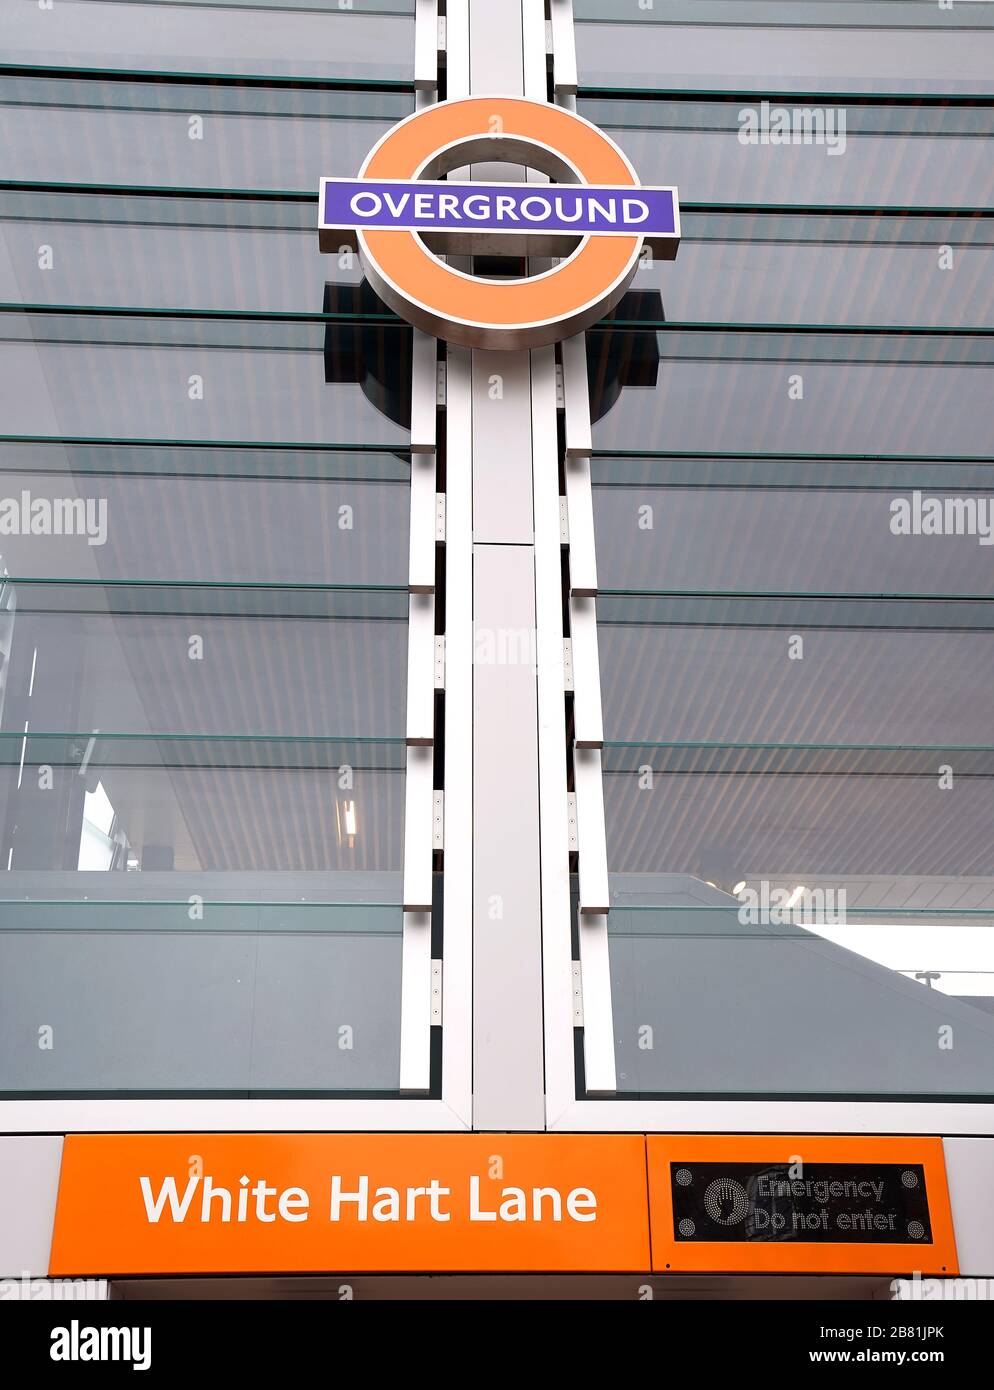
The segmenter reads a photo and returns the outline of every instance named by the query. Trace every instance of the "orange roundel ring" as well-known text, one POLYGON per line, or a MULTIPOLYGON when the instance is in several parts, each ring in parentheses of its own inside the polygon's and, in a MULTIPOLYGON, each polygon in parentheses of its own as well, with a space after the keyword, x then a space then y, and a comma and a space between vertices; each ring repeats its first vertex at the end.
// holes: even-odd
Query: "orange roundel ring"
MULTIPOLYGON (((435 257, 415 231, 366 228, 357 233, 366 276, 387 304, 431 333, 470 345, 531 346, 546 345, 580 330, 615 306, 635 273, 643 238, 637 235, 584 236, 574 253, 552 269, 533 277, 493 281, 467 274, 435 257)), ((473 142, 478 160, 480 140, 503 138, 541 148, 571 167, 581 183, 639 186, 633 168, 613 141, 589 122, 569 110, 521 98, 479 96, 439 103, 416 112, 389 130, 369 154, 360 171, 360 178, 414 180, 442 151, 473 142)))

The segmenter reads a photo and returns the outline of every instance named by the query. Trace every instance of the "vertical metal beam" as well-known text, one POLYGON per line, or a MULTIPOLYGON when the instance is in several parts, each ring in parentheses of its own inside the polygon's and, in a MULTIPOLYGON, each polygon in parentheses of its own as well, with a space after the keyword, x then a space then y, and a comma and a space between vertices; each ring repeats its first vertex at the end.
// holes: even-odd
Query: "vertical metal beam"
POLYGON ((435 586, 437 527, 436 454, 416 453, 411 456, 411 490, 409 556, 409 588, 413 594, 433 594, 435 586))
POLYGON ((415 0, 415 35, 414 80, 416 89, 430 92, 437 89, 438 71, 438 0, 415 0))
POLYGON ((445 763, 445 828, 443 888, 443 1099, 470 1125, 472 1118, 473 980, 473 566, 472 541, 472 418, 470 353, 450 347, 447 354, 445 427, 446 437, 445 763))
POLYGON ((545 1025, 546 1125, 550 1128, 575 1098, 572 989, 572 959, 569 856, 570 836, 565 726, 565 689, 556 388, 554 349, 533 352, 533 449, 537 642, 543 980, 545 1025))
POLYGON ((489 1129, 536 1129, 544 1126, 542 994, 537 765, 537 710, 534 653, 535 609, 534 553, 526 546, 478 545, 474 547, 475 634, 474 725, 474 1127, 489 1129))
POLYGON ((575 742, 579 748, 600 748, 603 744, 603 728, 597 633, 596 602, 593 598, 574 598, 570 600, 575 742))
MULTIPOLYGON (((476 351, 472 353, 473 590, 475 646, 473 707, 474 963, 474 1127, 506 1130, 543 1128, 545 1122, 538 793, 538 714, 535 657, 535 567, 532 474, 533 460, 531 359, 529 353, 476 351)), ((469 0, 470 93, 525 94, 525 69, 523 0, 469 0)), ((527 0, 531 35, 536 33, 534 6, 527 0)), ((514 177, 504 165, 500 177, 514 177)))
POLYGON ((432 453, 436 450, 437 416, 436 402, 437 390, 437 339, 414 328, 412 348, 411 449, 413 453, 432 453))
MULTIPOLYGON (((403 1093, 422 1094, 429 1092, 431 1080, 431 927, 433 851, 432 826, 434 746, 435 598, 424 588, 434 589, 435 511, 435 455, 413 452, 410 524, 410 576, 406 739, 408 746, 405 792, 405 813, 400 1050, 400 1088, 403 1093)), ((425 384, 415 372, 411 391, 423 391, 425 384)))
MULTIPOLYGON (((434 725, 437 655, 434 588, 437 535, 437 478, 438 384, 436 339, 414 330, 411 393, 411 499, 409 575, 410 599, 407 730, 400 1088, 406 1094, 423 1094, 431 1088, 431 1024, 443 1022, 442 1097, 457 1123, 471 1123, 472 976, 469 924, 472 905, 471 872, 471 751, 471 502, 467 467, 460 469, 459 460, 468 458, 469 434, 453 450, 456 462, 450 473, 450 509, 457 522, 456 541, 447 554, 454 593, 447 610, 449 648, 456 662, 446 711, 451 755, 445 789, 454 813, 449 836, 439 833, 434 777, 434 725), (443 906, 445 971, 441 1020, 437 1008, 439 979, 432 958, 433 854, 439 847, 447 854, 443 906)), ((419 109, 437 100, 439 24, 437 0, 417 0, 415 12, 415 76, 419 109)), ((457 49, 449 55, 456 67, 468 64, 468 44, 459 45, 458 13, 453 26, 457 49)), ((451 0, 450 8, 458 12, 460 0, 451 0)))
POLYGON ((557 100, 575 95, 578 83, 575 42, 573 23, 572 0, 549 0, 551 25, 553 38, 554 86, 557 100))
POLYGON ((400 1090, 406 1093, 427 1093, 430 1088, 431 965, 433 747, 421 745, 408 747, 405 799, 404 897, 401 992, 400 1061, 400 1090))
POLYGON ((545 0, 521 0, 523 35, 523 59, 524 95, 532 100, 545 101, 547 97, 547 56, 545 0))
MULTIPOLYGON (((596 619, 597 574, 590 469, 592 442, 585 334, 562 343, 566 490, 569 539, 570 611, 575 736, 574 774, 579 881, 578 935, 582 994, 584 1073, 587 1094, 611 1094, 617 1090, 608 922, 610 902, 601 752, 603 729, 596 619)), ((555 100, 574 110, 577 79, 572 0, 550 0, 555 100)), ((558 1086, 556 1105, 575 1092, 571 1057, 568 1084, 558 1086)))
MULTIPOLYGON (((461 349, 447 348, 445 371, 446 490, 445 495, 446 578, 445 619, 445 816, 443 892, 443 980, 442 1003, 443 1057, 442 1098, 467 1126, 472 1125, 473 1005, 473 698, 472 409, 470 353, 461 349)), ((446 0, 446 86, 449 99, 469 95, 469 0, 446 0)))
POLYGON ((511 95, 524 94, 524 71, 523 30, 521 0, 469 0, 470 20, 470 93, 511 95))
POLYGON ((473 386, 473 508, 474 542, 479 543, 532 545, 534 537, 532 506, 532 447, 530 405, 530 364, 528 352, 487 351, 475 350, 472 354, 473 386))
POLYGON ((405 911, 403 919, 403 962, 401 982, 400 1091, 405 1094, 425 1094, 430 1090, 431 1069, 432 977, 431 944, 431 912, 405 911))
POLYGON ((608 875, 607 871, 601 755, 600 749, 575 748, 574 753, 574 775, 577 809, 577 829, 579 856, 579 907, 581 915, 603 915, 609 911, 608 875))
POLYGON ((446 0, 446 84, 447 98, 451 100, 469 95, 470 89, 470 41, 469 36, 470 0, 446 0))

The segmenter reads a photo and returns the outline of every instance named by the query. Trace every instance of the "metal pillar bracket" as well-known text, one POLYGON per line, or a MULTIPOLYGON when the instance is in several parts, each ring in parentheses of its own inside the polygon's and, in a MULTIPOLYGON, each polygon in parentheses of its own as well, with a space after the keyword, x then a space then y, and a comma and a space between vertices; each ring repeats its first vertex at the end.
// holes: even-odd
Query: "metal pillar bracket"
POLYGON ((575 792, 569 792, 567 796, 568 845, 570 852, 577 852, 579 848, 579 842, 577 818, 577 797, 575 792))
POLYGON ((572 656, 572 643, 570 638, 563 638, 564 691, 571 692, 574 690, 574 682, 572 656))
POLYGON ((582 962, 574 960, 572 964, 573 1002, 573 1019, 575 1027, 584 1027, 582 978, 582 962))
POLYGON ((436 1026, 442 1025, 442 980, 443 962, 439 958, 431 961, 431 1025, 436 1026))
POLYGON ((445 678, 445 635, 435 635, 435 663, 434 686, 435 690, 444 690, 445 678))

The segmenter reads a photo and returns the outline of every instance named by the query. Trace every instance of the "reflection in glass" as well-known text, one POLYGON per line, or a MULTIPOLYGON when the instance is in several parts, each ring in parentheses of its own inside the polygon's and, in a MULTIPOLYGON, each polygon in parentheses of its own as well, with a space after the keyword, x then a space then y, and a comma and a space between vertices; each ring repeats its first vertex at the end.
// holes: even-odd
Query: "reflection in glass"
POLYGON ((613 7, 609 20, 579 22, 576 26, 577 60, 581 84, 665 92, 677 90, 814 93, 986 93, 994 89, 994 35, 980 5, 960 6, 956 23, 945 25, 946 11, 920 18, 929 5, 923 2, 913 14, 911 4, 801 4, 758 7, 737 0, 716 24, 713 3, 679 14, 682 24, 652 10, 620 16, 613 7), (808 11, 808 22, 797 22, 798 11, 808 11))
POLYGON ((410 405, 410 329, 393 321, 349 323, 312 319, 192 318, 154 316, 6 313, 0 316, 0 379, 3 383, 5 434, 30 437, 310 445, 334 442, 406 446, 410 405))
POLYGON ((994 685, 994 600, 798 599, 635 596, 607 594, 597 600, 605 736, 613 743, 661 743, 668 749, 686 745, 983 745, 991 733, 991 690, 994 685))
MULTIPOLYGON (((827 593, 896 596, 923 593, 988 596, 992 591, 991 544, 982 533, 994 518, 994 465, 833 458, 652 457, 599 455, 591 462, 599 580, 604 591, 775 594, 827 593), (914 530, 915 496, 919 507, 956 508, 951 529, 929 534, 914 530), (908 534, 901 530, 903 508, 911 514, 908 534)), ((879 611, 883 623, 894 605, 879 611)))
MULTIPOLYGON (((639 267, 632 291, 643 296, 659 293, 656 312, 660 321, 723 324, 781 324, 941 327, 994 327, 994 219, 984 216, 961 216, 685 211, 678 259, 674 263, 659 259, 639 267)), ((624 318, 632 300, 612 313, 612 322, 624 318)))
MULTIPOLYGON (((363 277, 357 252, 329 256, 320 253, 315 227, 315 200, 248 199, 209 195, 182 197, 145 192, 17 190, 0 193, 0 234, 9 254, 0 267, 0 303, 40 304, 297 313, 322 312, 325 282, 358 287, 363 277), (59 223, 58 255, 47 270, 39 269, 38 247, 51 238, 53 218, 59 223)), ((369 296, 358 307, 366 312, 385 309, 369 296)))
POLYGON ((757 332, 668 329, 655 331, 601 327, 588 333, 588 364, 595 417, 594 444, 599 452, 757 453, 820 454, 985 459, 994 427, 994 337, 979 333, 916 335, 863 332, 757 332), (614 390, 615 359, 638 352, 644 365, 638 379, 614 390))
POLYGON ((176 4, 166 0, 59 0, 59 24, 53 26, 47 13, 34 3, 12 7, 6 18, 0 60, 8 64, 156 71, 325 77, 338 75, 356 81, 376 79, 410 79, 413 75, 413 4, 378 3, 372 13, 360 3, 314 5, 313 0, 293 5, 278 2, 266 6, 244 1, 236 5, 176 4))
MULTIPOLYGON (((740 94, 725 100, 589 96, 579 99, 577 111, 609 132, 630 157, 643 182, 679 186, 681 204, 812 205, 836 211, 857 206, 873 209, 991 208, 994 176, 987 142, 994 133, 994 108, 987 104, 965 102, 933 105, 868 103, 831 106, 845 113, 845 150, 833 156, 823 144, 744 144, 739 135, 747 128, 745 112, 761 113, 759 92, 750 102, 740 94)), ((762 64, 755 71, 769 73, 762 64)))
MULTIPOLYGON (((216 901, 208 895, 178 901, 0 902, 0 1090, 4 1096, 224 1096, 392 1094, 399 1088, 402 912, 399 906, 332 900, 307 902, 216 901), (39 1019, 43 1020, 52 1046, 39 1047, 39 1019)), ((125 879, 133 897, 138 873, 125 879)))
POLYGON ((266 587, 39 581, 14 577, 5 580, 5 591, 17 604, 6 672, 3 730, 102 730, 118 734, 316 737, 327 735, 400 738, 405 734, 408 601, 406 589, 286 589, 266 587))
POLYGON ((280 190, 315 196, 321 175, 354 176, 369 150, 391 125, 414 110, 413 90, 388 86, 373 90, 319 85, 159 83, 137 79, 115 80, 57 73, 47 76, 6 75, 0 104, 0 140, 4 149, 3 176, 11 180, 82 184, 134 185, 199 189, 280 190), (195 138, 198 119, 209 138, 195 138))
MULTIPOLYGON (((994 894, 989 829, 994 813, 994 749, 977 747, 689 742, 604 745, 604 785, 611 887, 612 975, 622 1088, 655 1092, 826 1095, 972 1095, 990 1093, 994 1067, 994 894), (949 1025, 958 1039, 951 1058, 937 1045, 939 1028, 949 1025), (654 1031, 652 1055, 639 1057, 639 1027, 654 1031)), ((829 710, 835 683, 824 690, 829 710)))

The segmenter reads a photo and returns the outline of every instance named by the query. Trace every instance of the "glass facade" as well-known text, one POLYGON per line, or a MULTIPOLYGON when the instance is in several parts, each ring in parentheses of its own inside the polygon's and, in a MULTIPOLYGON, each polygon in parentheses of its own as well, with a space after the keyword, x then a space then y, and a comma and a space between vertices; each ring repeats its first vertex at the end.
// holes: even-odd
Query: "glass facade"
MULTIPOLYGON (((526 619, 541 640, 539 354, 500 355, 430 346, 374 294, 350 245, 322 255, 314 229, 319 177, 354 176, 376 141, 425 102, 482 87, 445 49, 462 11, 426 17, 413 1, 59 0, 59 15, 20 3, 2 31, 0 226, 0 824, 0 1094, 13 1097, 400 1097, 406 918, 427 916, 431 960, 443 962, 441 905, 452 878, 476 896, 465 914, 480 970, 486 856, 529 841, 536 861, 508 866, 532 897, 536 984, 553 924, 537 859, 561 855, 572 956, 605 916, 615 1087, 570 1072, 575 1102, 598 1098, 990 1099, 994 1074, 994 741, 991 736, 994 372, 994 17, 979 3, 943 11, 931 0, 659 0, 642 7, 573 0, 577 93, 565 71, 558 2, 547 11, 553 51, 528 90, 566 103, 618 142, 644 183, 679 187, 683 239, 675 262, 646 254, 618 306, 585 335, 590 446, 571 440, 569 348, 547 349, 562 388, 550 429, 563 531, 555 547, 554 639, 577 664, 547 721, 531 684, 517 715, 544 747, 507 750, 524 789, 512 808, 487 797, 486 726, 508 713, 464 648, 463 711, 450 721, 451 613, 471 591, 470 624, 488 611, 477 586, 498 546, 522 548, 526 619), (581 753, 597 748, 604 835, 539 836, 539 764, 552 725, 561 808, 577 809, 581 753), (409 772, 417 748, 429 762, 428 889, 413 894, 409 772), (437 793, 467 763, 470 849, 450 878, 437 793), (580 580, 583 520, 568 478, 576 457, 588 466, 596 583, 580 580), (596 843, 607 864, 608 901, 589 911, 580 884, 596 843), (595 605, 593 686, 574 605, 595 605), (592 688, 603 725, 591 740, 579 726, 592 688), (935 1041, 947 1023, 958 1039, 948 1054, 935 1041), (448 570, 454 537, 467 568, 448 570)), ((523 269, 489 254, 474 269, 491 277, 523 269)), ((432 1034, 432 1100, 440 1097, 438 1033, 432 1034)))
POLYGON ((0 909, 0 1091, 5 1097, 392 1096, 400 1088, 409 601, 411 332, 365 290, 355 253, 321 257, 313 227, 318 175, 354 172, 370 145, 413 106, 413 4, 212 5, 60 3, 55 47, 50 13, 20 4, 3 29, 2 353, 0 794, 5 882, 0 909))
POLYGON ((736 1099, 989 1099, 994 1079, 994 889, 990 828, 994 806, 991 730, 991 501, 994 131, 990 101, 994 30, 988 6, 956 6, 955 18, 930 3, 658 4, 622 19, 613 6, 577 0, 578 110, 616 136, 644 178, 680 185, 684 239, 676 262, 646 261, 610 321, 588 335, 600 681, 613 1016, 618 1096, 736 1099))

